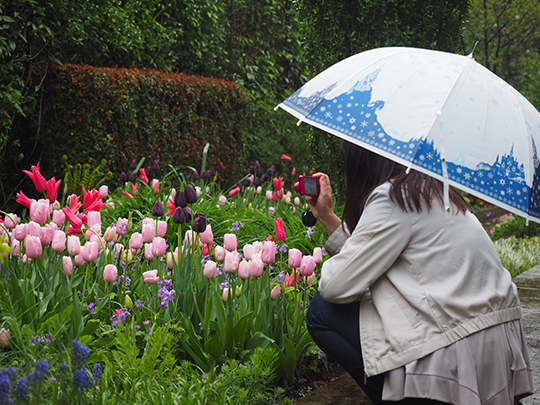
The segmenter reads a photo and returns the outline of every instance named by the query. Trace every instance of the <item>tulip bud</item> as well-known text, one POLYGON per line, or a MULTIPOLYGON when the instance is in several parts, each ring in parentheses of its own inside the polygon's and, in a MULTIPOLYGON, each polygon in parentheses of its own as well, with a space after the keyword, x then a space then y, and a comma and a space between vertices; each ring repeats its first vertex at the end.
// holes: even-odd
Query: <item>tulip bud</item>
POLYGON ((166 261, 167 266, 169 269, 173 269, 174 265, 173 260, 173 254, 172 252, 168 252, 167 254, 166 261))
POLYGON ((202 244, 212 244, 213 240, 213 236, 212 229, 211 225, 207 224, 205 229, 204 232, 200 233, 199 237, 202 244))
POLYGON ((9 213, 5 215, 4 221, 4 225, 5 225, 7 229, 14 229, 17 224, 18 219, 17 215, 12 213, 9 213))
POLYGON ((189 184, 185 186, 184 190, 187 202, 187 203, 192 204, 198 201, 196 200, 198 199, 196 191, 193 185, 189 184))
POLYGON ((238 270, 238 275, 241 279, 245 279, 249 278, 250 274, 250 263, 247 261, 246 260, 242 260, 239 265, 238 270))
POLYGON ((227 252, 225 256, 224 268, 225 272, 232 273, 236 272, 239 266, 239 258, 237 253, 235 252, 227 252))
POLYGON ((25 243, 26 249, 26 254, 28 258, 33 259, 40 257, 42 254, 42 246, 41 241, 39 237, 29 235, 26 239, 25 243))
POLYGON ((158 180, 157 179, 153 179, 152 181, 152 185, 153 193, 154 195, 158 195, 159 193, 160 184, 158 180))
POLYGON ((161 217, 165 214, 163 205, 162 205, 161 201, 157 200, 156 200, 153 206, 152 213, 153 216, 156 217, 161 217))
POLYGON ((129 173, 128 177, 128 181, 131 183, 135 183, 137 178, 136 173, 134 172, 130 172, 132 173, 129 173))
POLYGON ((148 243, 152 242, 155 236, 155 224, 153 223, 143 223, 142 230, 142 236, 143 242, 148 243))
POLYGON ((65 249, 66 241, 66 237, 65 233, 61 230, 56 230, 53 235, 53 238, 51 247, 54 251, 59 253, 64 251, 63 250, 65 249))
POLYGON ((198 172, 196 171, 195 170, 192 176, 192 180, 194 181, 198 181, 200 177, 199 176, 198 172))
POLYGON ((145 169, 145 173, 147 177, 148 178, 153 177, 154 171, 152 167, 150 166, 149 166, 145 169))
POLYGON ((63 273, 67 276, 71 275, 72 271, 73 264, 72 259, 70 256, 63 256, 63 273))
POLYGON ((288 264, 291 269, 295 269, 300 268, 301 263, 302 259, 302 254, 300 250, 298 249, 293 248, 288 250, 288 264))
POLYGON ((242 285, 238 285, 237 287, 236 285, 235 292, 235 296, 239 297, 240 296, 241 296, 243 290, 243 286, 242 285))
POLYGON ((127 180, 127 176, 125 172, 122 172, 118 179, 120 181, 118 182, 125 183, 127 180))
POLYGON ((157 236, 161 237, 165 237, 165 236, 167 232, 167 222, 165 221, 158 221, 157 227, 158 226, 157 232, 157 236))
POLYGON ((137 165, 137 161, 134 159, 132 159, 131 163, 130 163, 129 168, 132 172, 133 171, 136 169, 137 165))
POLYGON ((146 260, 153 260, 154 257, 152 251, 152 243, 145 243, 144 246, 144 255, 146 260))
POLYGON ((311 276, 313 273, 316 266, 315 259, 311 256, 307 255, 302 258, 300 269, 300 273, 305 276, 311 276))
POLYGON ((261 254, 261 259, 263 263, 268 264, 273 263, 275 260, 275 242, 271 241, 266 241, 263 246, 263 250, 261 254))
POLYGON ((129 295, 126 294, 125 297, 125 307, 129 309, 133 306, 133 304, 132 300, 129 295))
POLYGON ((224 288, 223 291, 222 296, 224 302, 225 300, 225 303, 228 299, 230 288, 224 288))
POLYGON ((9 329, 5 329, 4 328, 0 329, 0 348, 4 348, 9 346, 11 334, 9 329))
POLYGON ((322 263, 323 260, 322 255, 322 248, 320 247, 315 247, 313 251, 313 257, 315 261, 315 263, 322 263))
POLYGON ((152 242, 152 255, 155 257, 162 257, 165 253, 167 246, 167 244, 164 238, 159 237, 155 237, 152 242))
POLYGON ((251 276, 256 277, 261 277, 263 273, 264 267, 265 264, 259 259, 261 258, 256 258, 252 260, 250 267, 250 272, 251 276))
POLYGON ((200 233, 205 231, 207 226, 207 220, 204 214, 202 213, 196 213, 194 216, 192 226, 193 231, 200 233))

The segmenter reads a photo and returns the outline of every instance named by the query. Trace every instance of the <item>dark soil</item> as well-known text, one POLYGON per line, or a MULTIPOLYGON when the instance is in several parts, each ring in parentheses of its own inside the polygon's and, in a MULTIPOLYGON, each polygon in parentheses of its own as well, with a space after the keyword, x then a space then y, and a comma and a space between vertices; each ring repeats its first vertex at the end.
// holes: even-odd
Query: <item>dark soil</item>
POLYGON ((285 397, 294 400, 304 397, 308 393, 332 381, 341 375, 345 373, 345 370, 335 362, 328 362, 327 368, 321 360, 312 363, 308 368, 304 365, 301 369, 297 371, 296 378, 296 382, 286 390, 285 397))

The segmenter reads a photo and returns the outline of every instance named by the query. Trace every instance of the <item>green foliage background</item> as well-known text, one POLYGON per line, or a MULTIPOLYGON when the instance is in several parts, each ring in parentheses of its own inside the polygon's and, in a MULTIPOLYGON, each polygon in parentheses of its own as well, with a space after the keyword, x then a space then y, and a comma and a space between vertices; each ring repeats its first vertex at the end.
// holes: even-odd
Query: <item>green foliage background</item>
MULTIPOLYGON (((461 43, 462 23, 467 13, 469 0, 442 1, 438 0, 416 0, 406 1, 378 0, 359 1, 333 0, 300 0, 300 17, 303 21, 302 30, 307 66, 308 76, 312 77, 341 60, 360 52, 374 48, 392 46, 409 46, 453 52, 457 51, 461 43)), ((343 168, 337 152, 339 139, 320 130, 310 128, 308 140, 317 168, 329 174, 339 195, 344 190, 344 182, 342 178, 343 168)))

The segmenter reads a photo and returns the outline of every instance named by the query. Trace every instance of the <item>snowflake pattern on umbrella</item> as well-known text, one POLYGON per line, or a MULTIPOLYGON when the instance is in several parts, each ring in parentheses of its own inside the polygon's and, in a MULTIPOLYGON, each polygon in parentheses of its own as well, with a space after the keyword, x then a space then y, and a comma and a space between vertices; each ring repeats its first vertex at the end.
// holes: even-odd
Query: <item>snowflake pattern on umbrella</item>
MULTIPOLYGON (((422 138, 414 138, 404 141, 401 133, 388 134, 377 118, 377 112, 385 107, 384 101, 372 101, 372 88, 378 74, 377 69, 358 82, 348 91, 333 98, 325 98, 337 85, 333 84, 324 89, 307 97, 302 97, 302 88, 282 103, 286 106, 303 114, 308 121, 318 123, 320 128, 327 128, 341 137, 365 146, 390 158, 395 157, 402 163, 408 162, 413 167, 428 173, 433 173, 442 179, 443 173, 440 151, 435 147, 433 141, 422 138)), ((465 191, 475 191, 487 200, 494 200, 536 217, 540 216, 540 184, 538 175, 534 176, 532 187, 526 184, 524 165, 515 159, 512 148, 505 154, 497 157, 494 163, 482 162, 472 168, 465 166, 463 155, 457 157, 454 162, 447 162, 448 178, 465 191)), ((533 159, 536 174, 540 165, 533 139, 533 159)))

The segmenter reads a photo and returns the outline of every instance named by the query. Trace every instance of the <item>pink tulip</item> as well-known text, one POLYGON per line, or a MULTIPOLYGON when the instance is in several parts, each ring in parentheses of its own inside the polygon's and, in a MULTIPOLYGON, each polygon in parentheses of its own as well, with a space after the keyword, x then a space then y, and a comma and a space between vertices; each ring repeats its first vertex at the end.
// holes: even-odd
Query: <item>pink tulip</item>
POLYGON ((251 261, 250 270, 251 276, 256 277, 261 277, 263 273, 264 267, 265 265, 260 258, 255 258, 251 261))
POLYGON ((212 244, 214 236, 213 237, 212 229, 211 225, 207 224, 206 229, 205 231, 199 234, 200 241, 201 243, 209 245, 212 244))
POLYGON ((9 346, 11 334, 9 329, 5 329, 4 328, 0 329, 0 348, 4 348, 9 346))
POLYGON ((239 192, 240 192, 240 187, 236 186, 238 187, 233 188, 235 189, 230 190, 228 194, 230 195, 228 196, 233 196, 239 192))
POLYGON ((103 278, 105 282, 109 282, 111 283, 117 280, 117 268, 114 264, 109 264, 105 266, 103 274, 103 278))
POLYGON ((41 226, 37 223, 33 221, 30 221, 26 226, 26 231, 27 235, 35 236, 39 238, 40 236, 41 238, 42 230, 41 226))
POLYGON ((228 252, 236 251, 237 247, 237 238, 235 234, 229 233, 224 235, 224 247, 228 252))
POLYGON ((252 260, 253 255, 255 248, 250 244, 246 244, 245 246, 244 244, 243 250, 244 258, 247 260, 252 260))
POLYGON ((257 242, 253 242, 253 254, 259 254, 262 252, 263 248, 263 243, 259 241, 255 241, 257 242))
POLYGON ((12 238, 11 253, 12 256, 16 256, 20 255, 20 246, 21 242, 18 240, 14 238, 12 238))
POLYGON ((221 195, 218 199, 218 203, 220 206, 224 206, 226 204, 227 200, 227 198, 225 196, 221 195))
POLYGON ((102 197, 106 197, 108 194, 108 186, 106 185, 102 185, 99 189, 99 193, 102 197))
POLYGON ((12 237, 21 242, 24 241, 24 240, 27 235, 27 224, 22 223, 24 224, 19 224, 15 226, 14 230, 12 232, 12 237))
POLYGON ((271 190, 267 190, 266 193, 266 198, 271 200, 273 196, 273 194, 271 190))
MULTIPOLYGON (((83 254, 81 253, 78 254, 74 256, 74 261, 75 265, 80 266, 84 265, 85 263, 85 259, 84 261, 83 254)), ((68 243, 69 245, 69 240, 68 243)))
POLYGON ((288 250, 288 264, 291 269, 295 269, 300 268, 302 258, 302 254, 300 250, 298 249, 293 248, 288 250))
POLYGON ((33 236, 31 235, 26 238, 25 244, 26 248, 26 254, 28 258, 33 259, 40 257, 42 254, 42 247, 41 242, 39 237, 33 236))
POLYGON ((178 263, 178 257, 173 252, 169 252, 167 255, 166 262, 167 266, 169 269, 173 269, 174 265, 174 263, 178 263))
POLYGON ((148 184, 149 181, 144 168, 141 168, 140 171, 140 175, 141 179, 144 183, 148 184))
POLYGON ((273 215, 275 215, 275 208, 271 206, 268 208, 270 214, 273 215))
POLYGON ((50 213, 50 204, 48 200, 40 199, 40 200, 32 202, 30 209, 30 219, 35 222, 41 224, 45 223, 49 219, 50 213))
POLYGON ((272 290, 270 295, 273 300, 274 298, 274 300, 280 295, 281 291, 281 287, 280 285, 276 285, 272 290))
POLYGON ((197 197, 199 197, 200 196, 202 192, 201 187, 197 186, 196 185, 195 189, 197 197))
POLYGON ((79 237, 74 235, 69 235, 67 239, 68 253, 73 256, 79 255, 81 251, 81 246, 79 237))
POLYGON ((14 229, 17 224, 18 219, 17 215, 12 213, 8 213, 7 215, 6 213, 4 220, 4 224, 7 229, 14 229))
POLYGON ((239 265, 238 270, 238 276, 243 279, 245 279, 249 278, 250 274, 250 264, 248 261, 242 260, 239 265))
POLYGON ((151 185, 152 191, 153 189, 153 194, 155 195, 159 194, 159 189, 160 187, 159 180, 155 179, 153 179, 151 185))
POLYGON ((53 213, 52 222, 56 224, 59 228, 63 226, 66 217, 63 211, 61 210, 54 210, 53 213))
POLYGON ((43 247, 48 246, 50 245, 53 238, 54 233, 57 229, 56 225, 53 223, 49 223, 51 224, 47 224, 41 228, 41 232, 40 239, 42 246, 43 247))
POLYGON ((313 273, 316 266, 315 259, 311 256, 307 255, 302 258, 300 269, 300 273, 305 276, 311 276, 313 273))
POLYGON ((116 242, 117 240, 117 236, 115 228, 108 227, 105 232, 103 236, 103 239, 107 242, 116 242))
POLYGON ((158 283, 159 279, 158 275, 157 277, 158 270, 150 270, 143 273, 143 281, 148 284, 154 284, 158 283))
POLYGON ((146 260, 153 260, 154 257, 152 251, 152 243, 144 243, 144 255, 146 260))
POLYGON ((301 201, 300 203, 300 199, 299 197, 295 197, 294 202, 295 205, 300 205, 301 201))
POLYGON ((125 218, 118 218, 116 225, 116 234, 119 235, 123 235, 127 234, 127 232, 128 220, 125 218))
POLYGON ((271 241, 266 241, 263 245, 263 250, 261 254, 261 259, 263 263, 268 264, 273 263, 275 260, 275 242, 271 241))
POLYGON ((223 247, 219 246, 216 246, 214 249, 215 255, 215 259, 218 261, 224 261, 225 259, 226 251, 223 247))
POLYGON ((64 251, 66 243, 66 236, 64 231, 60 230, 56 230, 53 235, 52 244, 51 246, 54 251, 59 253, 64 251))
POLYGON ((296 170, 296 169, 294 166, 291 172, 291 175, 294 176, 295 176, 296 170))
POLYGON ((73 264, 72 259, 70 256, 63 256, 63 273, 67 276, 71 275, 72 273, 73 264))
POLYGON ((97 258, 99 255, 99 246, 97 242, 88 241, 85 244, 81 249, 81 253, 85 262, 94 262, 97 258))
POLYGON ((160 237, 155 237, 152 242, 152 253, 154 257, 162 257, 165 253, 167 248, 167 244, 165 239, 160 237))
POLYGON ((157 236, 164 238, 167 232, 167 222, 165 221, 158 221, 158 225, 157 236))
POLYGON ((190 247, 193 246, 194 240, 195 242, 196 236, 197 234, 192 230, 188 230, 185 234, 184 241, 185 245, 190 247))
POLYGON ((322 248, 320 247, 315 247, 313 251, 313 257, 314 259, 316 264, 322 263, 323 260, 322 255, 322 248))
POLYGON ((291 162, 289 161, 292 161, 292 158, 282 153, 281 159, 291 162))
POLYGON ((101 227, 101 215, 99 211, 89 211, 87 215, 87 226, 90 228, 97 224, 101 227))
POLYGON ((217 266, 215 262, 213 261, 207 261, 205 264, 203 272, 203 275, 208 278, 213 278, 216 276, 217 270, 217 266))
POLYGON ((130 249, 135 250, 137 250, 142 249, 143 245, 143 238, 141 233, 136 232, 132 234, 130 239, 129 244, 130 249))
POLYGON ((156 235, 155 234, 155 223, 153 224, 147 223, 143 223, 142 230, 142 238, 144 243, 148 243, 152 242, 152 241, 156 235))
POLYGON ((225 256, 224 268, 225 272, 232 273, 236 272, 238 268, 239 264, 239 258, 237 253, 235 252, 227 252, 225 256))

